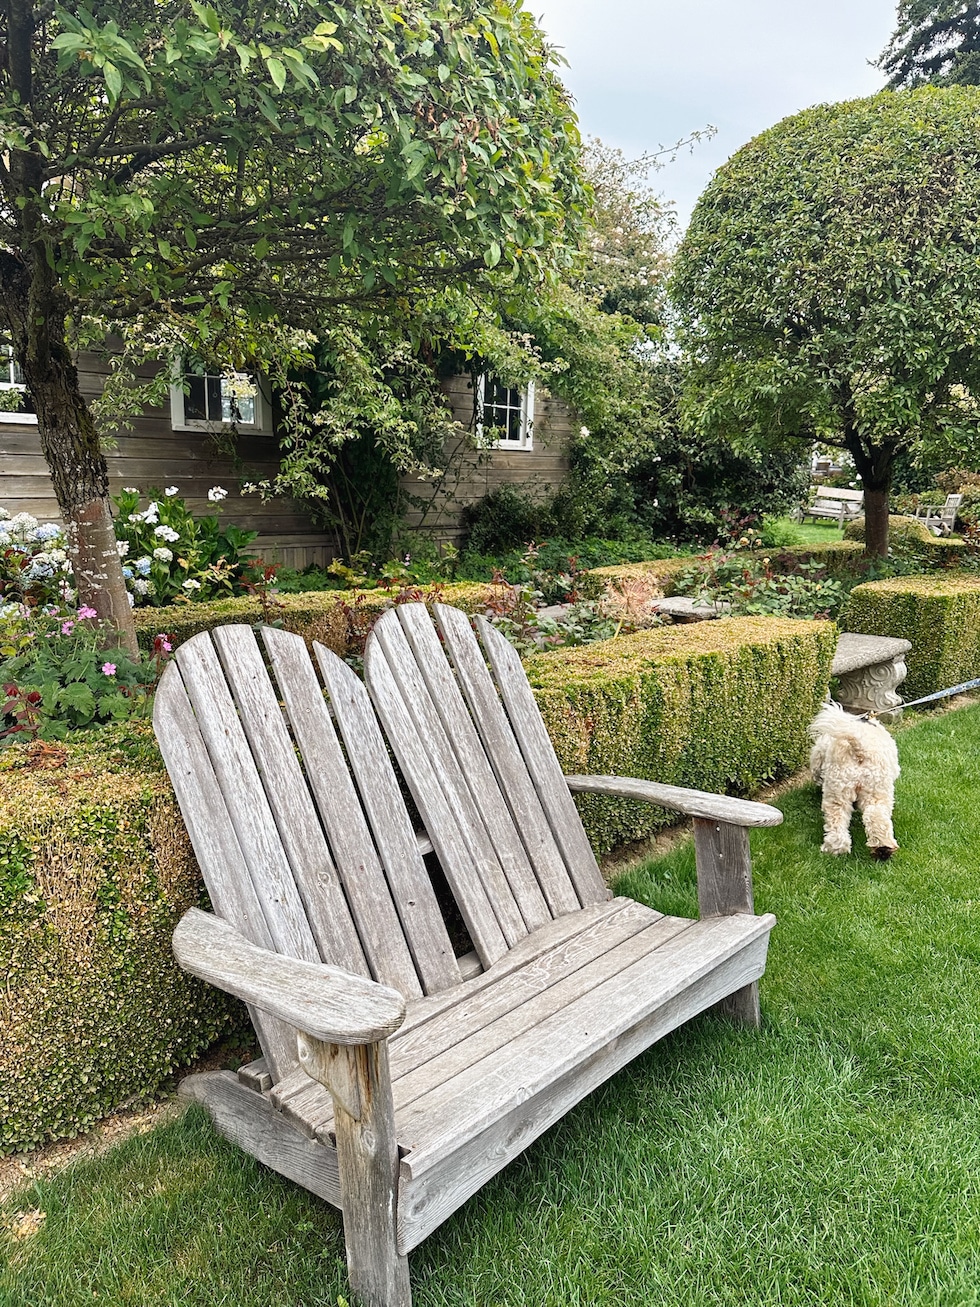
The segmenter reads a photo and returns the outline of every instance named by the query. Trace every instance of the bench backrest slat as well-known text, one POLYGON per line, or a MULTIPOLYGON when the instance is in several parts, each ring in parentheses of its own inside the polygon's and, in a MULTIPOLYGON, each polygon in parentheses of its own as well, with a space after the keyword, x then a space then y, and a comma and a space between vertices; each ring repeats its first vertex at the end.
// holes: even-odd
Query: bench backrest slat
POLYGON ((350 667, 321 645, 314 646, 334 715, 387 878, 404 933, 425 993, 430 994, 459 983, 461 976, 452 946, 379 725, 364 685, 350 667))
POLYGON ((365 677, 373 701, 402 772, 410 788, 434 848, 484 967, 488 966, 528 933, 527 929, 440 718, 399 622, 396 610, 385 614, 374 627, 365 650, 365 677))
POLYGON ((511 644, 484 617, 476 617, 476 626, 516 740, 581 904, 599 902, 608 898, 609 894, 559 764, 519 656, 511 644))
POLYGON ((553 917, 575 910, 580 904, 561 853, 483 655, 476 640, 468 618, 460 610, 437 604, 435 610, 437 623, 461 689, 506 802, 553 917))

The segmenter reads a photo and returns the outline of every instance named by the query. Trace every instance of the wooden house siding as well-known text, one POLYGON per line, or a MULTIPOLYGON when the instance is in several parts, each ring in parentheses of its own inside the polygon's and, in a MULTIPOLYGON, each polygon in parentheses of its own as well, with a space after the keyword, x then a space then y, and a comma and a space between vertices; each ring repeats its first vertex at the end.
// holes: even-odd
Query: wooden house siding
MULTIPOLYGON (((169 404, 146 408, 127 432, 119 433, 105 450, 112 495, 125 486, 134 486, 143 491, 175 485, 196 516, 216 511, 206 496, 209 489, 219 485, 229 491, 220 516, 227 523, 260 533, 251 550, 264 559, 300 569, 312 563, 324 565, 336 554, 334 536, 317 528, 302 505, 281 497, 264 503, 257 494, 241 495, 240 485, 273 477, 278 469, 278 448, 274 436, 251 434, 237 437, 235 458, 220 449, 206 431, 173 430, 169 404)), ((43 521, 60 521, 60 515, 35 424, 9 421, 7 414, 0 424, 0 504, 11 513, 28 512, 43 521)), ((79 361, 79 387, 86 401, 99 397, 108 368, 98 356, 83 353, 79 361)))
POLYGON ((502 485, 510 485, 540 501, 552 496, 568 478, 570 467, 570 447, 577 424, 567 404, 548 393, 540 385, 535 388, 532 448, 528 450, 476 449, 472 447, 475 413, 473 382, 469 376, 456 376, 444 384, 456 418, 465 430, 454 447, 446 449, 448 473, 437 488, 424 478, 403 477, 400 487, 408 500, 407 525, 441 540, 456 541, 462 535, 462 511, 502 485))
MULTIPOLYGON (((235 457, 222 450, 205 431, 173 430, 169 405, 148 408, 105 449, 112 495, 127 485, 144 491, 174 485, 197 515, 215 511, 206 493, 217 484, 229 491, 220 516, 228 523, 260 533, 252 548, 260 557, 300 569, 310 564, 324 565, 338 552, 335 536, 318 529, 302 504, 280 498, 264 503, 258 495, 241 495, 241 484, 271 479, 278 469, 278 447, 273 435, 243 434, 236 439, 235 457)), ((400 485, 408 500, 407 526, 451 541, 460 537, 462 510, 501 485, 513 485, 541 500, 552 495, 567 477, 573 420, 567 405, 536 388, 532 450, 476 450, 471 446, 474 421, 473 383, 469 377, 456 377, 445 384, 457 419, 465 429, 455 449, 447 449, 448 474, 435 491, 432 482, 405 476, 400 485)), ((44 522, 61 520, 36 425, 3 413, 0 428, 0 502, 10 513, 27 512, 44 522)), ((108 368, 100 357, 84 353, 79 360, 80 389, 87 401, 99 397, 108 368)))

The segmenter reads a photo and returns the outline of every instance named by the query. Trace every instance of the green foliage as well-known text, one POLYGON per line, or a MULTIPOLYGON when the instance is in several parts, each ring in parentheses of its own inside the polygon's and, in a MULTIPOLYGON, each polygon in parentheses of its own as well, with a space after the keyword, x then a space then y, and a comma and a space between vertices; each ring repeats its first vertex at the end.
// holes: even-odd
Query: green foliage
POLYGON ((840 581, 829 576, 824 568, 816 562, 798 562, 790 573, 778 571, 770 557, 760 558, 749 553, 708 551, 675 577, 674 593, 693 596, 697 604, 738 615, 772 615, 799 619, 836 618, 844 599, 844 590, 840 581))
POLYGON ((222 995, 181 972, 172 957, 170 935, 184 909, 201 901, 200 877, 149 728, 127 723, 39 753, 36 745, 9 749, 0 756, 0 966, 7 981, 0 997, 0 1154, 76 1135, 123 1103, 153 1097, 173 1069, 206 1047, 240 1010, 222 995))
MULTIPOLYGON (((151 486, 146 492, 148 507, 140 509, 141 491, 126 487, 115 499, 115 535, 122 544, 124 578, 136 604, 167 605, 179 597, 200 601, 247 593, 258 574, 254 559, 245 552, 259 533, 228 525, 222 527, 217 516, 195 518, 175 485, 162 490, 151 486)), ((207 494, 217 513, 227 493, 222 487, 213 487, 207 494)))
POLYGON ((114 635, 94 620, 94 610, 82 609, 75 616, 36 608, 0 621, 0 748, 30 736, 45 740, 65 740, 76 730, 145 714, 169 642, 159 632, 153 639, 150 654, 136 662, 125 651, 106 642, 114 635))
POLYGON ((883 552, 887 540, 886 501, 895 456, 904 450, 976 460, 980 359, 972 344, 980 325, 977 266, 980 175, 975 166, 980 90, 926 88, 811 109, 787 119, 743 147, 718 173, 699 201, 677 259, 673 289, 680 316, 680 338, 691 364, 683 411, 693 430, 730 438, 736 446, 805 450, 812 440, 848 450, 864 485, 875 552, 883 552))
POLYGON ((948 572, 927 576, 902 576, 863 584, 852 590, 842 619, 844 629, 860 633, 909 639, 913 647, 907 656, 908 676, 902 687, 903 698, 913 699, 980 676, 980 581, 975 574, 948 572))
MULTIPOLYGON (((744 617, 645 631, 586 647, 532 655, 525 665, 564 772, 571 774, 619 774, 714 791, 744 794, 799 768, 807 755, 806 727, 826 693, 837 630, 828 623, 804 623, 772 618, 744 617)), ((594 847, 602 853, 665 825, 675 818, 626 800, 581 796, 576 799, 594 847)))
POLYGON ((944 86, 956 84, 980 85, 980 9, 974 0, 900 0, 897 27, 877 64, 888 76, 891 89, 914 87, 926 83, 944 86))

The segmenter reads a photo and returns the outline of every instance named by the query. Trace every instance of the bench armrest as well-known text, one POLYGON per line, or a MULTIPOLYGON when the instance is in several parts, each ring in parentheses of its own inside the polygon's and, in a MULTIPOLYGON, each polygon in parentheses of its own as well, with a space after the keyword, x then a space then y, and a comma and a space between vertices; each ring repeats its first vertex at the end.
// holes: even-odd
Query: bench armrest
POLYGON ((183 916, 173 934, 173 951, 181 968, 324 1043, 351 1045, 369 1044, 385 1039, 401 1025, 406 1012, 405 998, 393 989, 333 967, 290 958, 257 946, 220 918, 191 907, 183 916))
POLYGON ((783 819, 782 812, 769 805, 635 778, 573 775, 564 777, 571 793, 589 793, 628 798, 646 802, 678 812, 690 817, 708 821, 718 821, 742 827, 765 827, 779 825, 783 819))

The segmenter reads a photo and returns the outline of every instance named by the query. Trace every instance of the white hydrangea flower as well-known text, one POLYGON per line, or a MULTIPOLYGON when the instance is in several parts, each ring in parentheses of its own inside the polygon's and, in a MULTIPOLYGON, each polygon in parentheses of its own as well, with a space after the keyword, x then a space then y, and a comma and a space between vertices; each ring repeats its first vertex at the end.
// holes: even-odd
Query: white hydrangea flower
POLYGON ((217 503, 227 497, 228 491, 219 486, 215 486, 208 491, 207 496, 209 501, 217 503))
POLYGON ((153 550, 153 558, 163 562, 171 562, 173 558, 173 552, 164 545, 153 550))
POLYGON ((178 541, 180 537, 178 532, 166 525, 158 525, 154 531, 154 535, 159 538, 171 543, 178 541))
POLYGON ((151 583, 147 580, 142 578, 138 578, 133 581, 133 590, 136 594, 143 595, 150 593, 151 589, 151 583))
POLYGON ((166 487, 164 493, 166 497, 172 497, 178 494, 179 488, 176 486, 169 486, 171 487, 166 487))
MULTIPOLYGON (((0 507, 0 521, 10 521, 10 515, 9 511, 2 507, 0 507)), ((3 611, 4 611, 13 605, 7 605, 3 611)), ((16 605, 12 606, 16 607, 16 605)))
POLYGON ((193 578, 187 578, 182 584, 182 588, 188 591, 200 590, 201 586, 201 583, 193 578))
POLYGON ((120 558, 125 557, 129 552, 130 546, 130 542, 125 540, 120 540, 116 542, 117 552, 120 558))

